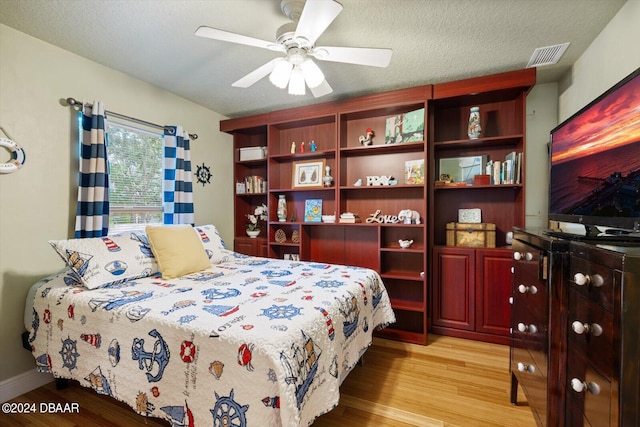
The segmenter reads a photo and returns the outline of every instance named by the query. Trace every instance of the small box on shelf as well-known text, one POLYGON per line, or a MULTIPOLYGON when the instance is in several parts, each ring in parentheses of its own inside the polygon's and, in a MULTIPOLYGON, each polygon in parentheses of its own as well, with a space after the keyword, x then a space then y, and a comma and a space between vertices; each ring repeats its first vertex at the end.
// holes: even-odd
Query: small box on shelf
POLYGON ((239 161, 261 160, 266 158, 267 154, 267 146, 262 146, 260 147, 247 147, 239 149, 239 161))
POLYGON ((446 224, 446 242, 447 246, 480 247, 495 248, 495 241, 496 225, 489 223, 461 223, 451 222, 446 224))

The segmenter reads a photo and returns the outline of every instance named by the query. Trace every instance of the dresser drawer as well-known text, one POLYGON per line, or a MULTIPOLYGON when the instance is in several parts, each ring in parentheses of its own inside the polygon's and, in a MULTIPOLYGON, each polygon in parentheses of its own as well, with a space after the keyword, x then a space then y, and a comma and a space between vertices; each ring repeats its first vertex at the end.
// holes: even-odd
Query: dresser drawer
POLYGON ((577 409, 581 410, 589 424, 593 426, 609 426, 611 422, 612 400, 612 386, 610 381, 606 378, 580 353, 574 353, 568 355, 567 372, 567 401, 575 407, 570 410, 575 413, 577 409))
POLYGON ((613 314, 605 310, 576 291, 572 289, 569 296, 568 337, 568 353, 570 358, 575 354, 583 355, 601 372, 610 380, 614 377, 613 366, 613 360, 615 352, 613 348, 613 314))
POLYGON ((572 256, 570 260, 570 288, 576 290, 580 293, 596 303, 601 305, 605 310, 612 311, 614 302, 614 284, 613 275, 614 271, 609 266, 598 264, 580 257, 572 256))
POLYGON ((546 425, 547 401, 547 378, 542 373, 527 349, 521 348, 511 347, 511 369, 518 379, 527 396, 528 403, 534 414, 538 418, 543 426, 546 425))
POLYGON ((533 315, 525 306, 514 306, 512 313, 512 321, 511 328, 512 338, 517 342, 519 347, 527 349, 543 376, 547 377, 548 355, 548 337, 547 332, 546 319, 533 315))

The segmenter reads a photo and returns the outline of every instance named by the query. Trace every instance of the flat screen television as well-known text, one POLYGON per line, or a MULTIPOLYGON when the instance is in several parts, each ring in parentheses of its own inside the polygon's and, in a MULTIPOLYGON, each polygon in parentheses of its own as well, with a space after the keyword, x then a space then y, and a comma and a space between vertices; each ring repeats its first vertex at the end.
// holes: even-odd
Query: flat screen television
POLYGON ((551 131, 551 140, 549 194, 549 220, 584 225, 584 235, 593 237, 614 235, 640 238, 640 67, 551 131))

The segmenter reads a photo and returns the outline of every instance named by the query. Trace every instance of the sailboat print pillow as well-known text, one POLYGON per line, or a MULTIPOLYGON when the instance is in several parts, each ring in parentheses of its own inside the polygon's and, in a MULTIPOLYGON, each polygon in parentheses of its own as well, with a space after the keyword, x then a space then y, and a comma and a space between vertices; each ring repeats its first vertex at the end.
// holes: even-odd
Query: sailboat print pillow
POLYGON ((49 243, 77 276, 77 280, 89 289, 109 286, 118 284, 131 280, 150 276, 158 273, 159 269, 150 247, 146 234, 143 229, 104 237, 61 240, 50 240, 49 243))

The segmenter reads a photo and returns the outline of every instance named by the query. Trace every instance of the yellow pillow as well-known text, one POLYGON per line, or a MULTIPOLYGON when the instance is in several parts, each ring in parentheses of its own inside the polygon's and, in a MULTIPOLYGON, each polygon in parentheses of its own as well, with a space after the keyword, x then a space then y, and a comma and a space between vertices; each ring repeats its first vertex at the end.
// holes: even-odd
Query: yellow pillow
POLYGON ((164 279, 171 279, 210 268, 211 266, 201 240, 196 231, 192 226, 187 224, 183 225, 153 226, 146 226, 146 233, 152 250, 164 279))

